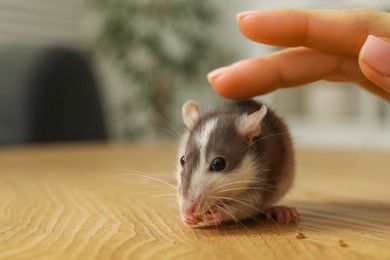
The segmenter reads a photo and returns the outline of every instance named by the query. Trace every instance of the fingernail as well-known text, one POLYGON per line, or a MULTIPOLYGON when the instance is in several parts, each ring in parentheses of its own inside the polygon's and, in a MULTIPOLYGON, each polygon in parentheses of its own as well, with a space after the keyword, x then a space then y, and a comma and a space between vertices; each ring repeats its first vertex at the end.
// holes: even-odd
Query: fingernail
POLYGON ((379 72, 387 76, 390 76, 390 44, 382 39, 371 35, 369 35, 361 51, 362 59, 364 61, 370 66, 379 72))
POLYGON ((210 83, 222 75, 226 73, 231 69, 230 66, 226 66, 224 67, 223 67, 216 69, 212 71, 207 74, 207 78, 210 83))
POLYGON ((238 14, 237 15, 237 21, 244 19, 252 14, 257 13, 260 11, 254 10, 250 11, 248 11, 242 12, 238 14))
POLYGON ((229 66, 221 67, 212 71, 207 74, 207 78, 209 82, 210 83, 220 77, 229 73, 233 70, 234 70, 246 63, 247 63, 247 60, 242 60, 235 62, 229 66))

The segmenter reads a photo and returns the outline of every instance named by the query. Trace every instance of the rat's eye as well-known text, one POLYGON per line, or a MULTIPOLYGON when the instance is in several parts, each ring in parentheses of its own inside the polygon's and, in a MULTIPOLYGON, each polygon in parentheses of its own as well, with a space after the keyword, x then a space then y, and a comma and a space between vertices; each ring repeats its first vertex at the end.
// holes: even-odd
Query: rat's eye
POLYGON ((184 166, 185 162, 185 158, 183 155, 180 159, 180 162, 181 166, 184 166))
POLYGON ((213 171, 221 171, 225 169, 226 165, 226 164, 225 160, 221 157, 217 157, 215 158, 214 158, 210 166, 210 170, 213 171))

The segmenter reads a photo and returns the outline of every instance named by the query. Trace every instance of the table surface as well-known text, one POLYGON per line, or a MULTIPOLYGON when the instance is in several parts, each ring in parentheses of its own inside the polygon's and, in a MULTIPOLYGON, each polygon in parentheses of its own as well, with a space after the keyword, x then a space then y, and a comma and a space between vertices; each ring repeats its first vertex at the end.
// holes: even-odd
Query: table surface
POLYGON ((296 207, 303 217, 298 224, 279 225, 269 220, 252 221, 241 225, 237 224, 201 229, 192 229, 182 223, 178 215, 174 189, 152 178, 171 182, 174 170, 176 157, 175 144, 122 145, 108 144, 56 144, 25 147, 0 148, 0 259, 199 259, 203 258, 214 259, 328 259, 390 259, 390 151, 339 151, 303 150, 297 152, 297 177, 293 188, 281 203, 296 207), (295 236, 297 232, 302 232, 306 238, 298 240, 295 236), (339 245, 342 239, 346 246, 339 245))

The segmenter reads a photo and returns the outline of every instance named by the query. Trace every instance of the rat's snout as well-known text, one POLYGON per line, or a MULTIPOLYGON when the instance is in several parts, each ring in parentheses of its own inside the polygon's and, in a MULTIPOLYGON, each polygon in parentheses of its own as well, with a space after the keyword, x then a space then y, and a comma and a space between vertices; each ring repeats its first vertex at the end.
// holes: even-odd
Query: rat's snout
POLYGON ((207 226, 218 225, 224 220, 224 216, 222 208, 219 206, 214 206, 210 207, 206 202, 206 206, 200 205, 194 202, 187 207, 181 215, 182 221, 188 225, 193 227, 202 224, 207 226))
POLYGON ((204 204, 205 198, 204 194, 199 194, 201 195, 191 195, 186 199, 185 206, 184 210, 185 214, 190 215, 200 214, 204 204))
POLYGON ((204 202, 205 198, 204 195, 202 195, 194 196, 192 193, 191 195, 184 199, 184 202, 182 207, 181 208, 181 214, 180 214, 183 221, 184 222, 189 225, 194 225, 198 224, 201 220, 200 216, 204 210, 203 207, 204 202))
POLYGON ((195 225, 199 223, 201 221, 196 213, 197 209, 198 206, 196 202, 191 202, 187 204, 186 204, 184 208, 182 210, 181 215, 182 221, 189 225, 195 225))
POLYGON ((201 219, 200 217, 196 215, 190 214, 189 215, 185 214, 186 215, 182 215, 182 218, 183 222, 184 222, 189 225, 195 225, 199 223, 200 221, 201 223, 201 219))
POLYGON ((218 225, 224 220, 225 216, 222 206, 216 205, 214 200, 209 198, 206 192, 201 192, 197 193, 189 192, 188 196, 184 197, 179 197, 179 202, 180 214, 182 221, 188 225, 193 227, 200 226, 207 226, 218 225))

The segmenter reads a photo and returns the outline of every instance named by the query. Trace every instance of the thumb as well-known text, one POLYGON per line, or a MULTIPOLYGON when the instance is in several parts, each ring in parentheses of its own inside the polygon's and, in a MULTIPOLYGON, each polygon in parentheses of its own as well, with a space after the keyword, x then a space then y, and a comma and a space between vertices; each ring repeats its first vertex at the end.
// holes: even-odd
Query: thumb
POLYGON ((364 75, 372 82, 376 85, 381 88, 386 92, 390 94, 390 39, 386 38, 380 38, 370 35, 369 35, 360 52, 359 59, 359 65, 364 75))

